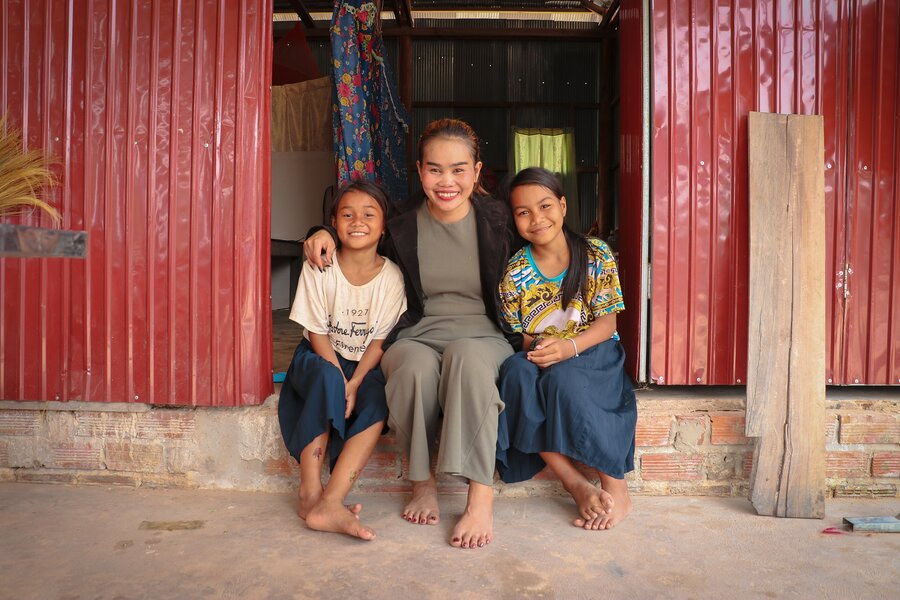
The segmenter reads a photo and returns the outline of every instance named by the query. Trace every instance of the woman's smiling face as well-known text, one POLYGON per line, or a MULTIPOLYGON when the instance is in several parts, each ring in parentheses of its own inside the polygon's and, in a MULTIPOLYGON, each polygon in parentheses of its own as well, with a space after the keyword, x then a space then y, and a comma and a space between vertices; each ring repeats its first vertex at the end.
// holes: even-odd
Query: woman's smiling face
POLYGON ((436 138, 427 143, 422 152, 422 160, 417 162, 417 166, 423 190, 426 196, 429 208, 433 216, 441 222, 454 222, 460 220, 468 213, 470 199, 480 172, 482 164, 473 162, 473 155, 468 145, 463 140, 452 138, 436 138))

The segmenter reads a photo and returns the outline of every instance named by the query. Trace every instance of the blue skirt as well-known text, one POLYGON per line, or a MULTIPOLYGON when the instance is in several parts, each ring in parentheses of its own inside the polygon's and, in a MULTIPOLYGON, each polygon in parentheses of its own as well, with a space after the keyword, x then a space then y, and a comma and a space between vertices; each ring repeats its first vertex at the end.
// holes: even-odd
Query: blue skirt
MULTIPOLYGON (((344 416, 346 406, 344 379, 337 367, 316 354, 307 340, 303 340, 297 347, 280 393, 278 408, 280 429, 288 451, 299 461, 300 453, 314 439, 326 431, 331 431, 328 444, 330 467, 333 468, 346 440, 377 423, 385 422, 388 414, 384 388, 385 380, 380 368, 374 368, 367 373, 358 389, 355 408, 348 420, 344 416)), ((344 376, 349 380, 353 375, 358 363, 337 355, 344 376)))
POLYGON ((620 480, 634 468, 635 429, 637 416, 635 397, 631 380, 624 372, 624 352, 618 340, 609 340, 588 349, 579 355, 543 370, 527 360, 525 352, 519 352, 505 361, 501 368, 499 390, 506 407, 500 415, 497 450, 497 466, 502 480, 511 483, 529 480, 546 466, 538 452, 557 452, 620 480))

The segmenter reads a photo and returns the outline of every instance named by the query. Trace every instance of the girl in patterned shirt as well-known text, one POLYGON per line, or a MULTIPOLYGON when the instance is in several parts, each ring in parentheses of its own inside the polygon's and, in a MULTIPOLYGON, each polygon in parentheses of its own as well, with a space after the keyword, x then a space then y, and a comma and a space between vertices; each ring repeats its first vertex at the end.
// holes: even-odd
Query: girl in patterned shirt
POLYGON ((504 318, 524 339, 522 351, 506 360, 500 371, 500 393, 506 407, 500 416, 497 463, 501 478, 508 483, 528 480, 548 465, 575 500, 579 515, 572 524, 591 530, 610 529, 628 515, 632 507, 624 475, 633 469, 636 409, 632 383, 623 370, 624 354, 616 330, 616 313, 624 310, 616 264, 608 246, 601 240, 579 236, 565 226, 566 202, 558 179, 546 169, 529 168, 519 172, 510 185, 510 202, 517 230, 528 244, 511 257, 500 285, 501 304, 504 318), (578 468, 577 462, 599 471, 599 485, 592 484, 578 468))

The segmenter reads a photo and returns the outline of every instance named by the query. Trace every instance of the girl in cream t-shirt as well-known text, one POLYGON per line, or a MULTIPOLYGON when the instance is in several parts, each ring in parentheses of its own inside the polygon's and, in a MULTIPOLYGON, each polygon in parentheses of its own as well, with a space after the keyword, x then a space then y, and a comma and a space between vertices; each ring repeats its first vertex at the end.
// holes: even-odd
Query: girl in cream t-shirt
POLYGON ((383 341, 406 309, 403 275, 395 263, 377 254, 378 243, 384 231, 388 197, 378 184, 358 180, 342 187, 331 209, 331 222, 341 242, 331 267, 320 270, 307 263, 302 271, 290 318, 304 327, 304 340, 298 345, 281 390, 278 409, 280 429, 288 451, 301 463, 298 514, 311 529, 344 533, 370 541, 376 534, 358 520, 361 505, 344 506, 345 499, 376 445, 387 418, 384 377, 379 367, 383 341), (326 486, 321 484, 321 472, 326 450, 330 459, 331 475, 326 486))

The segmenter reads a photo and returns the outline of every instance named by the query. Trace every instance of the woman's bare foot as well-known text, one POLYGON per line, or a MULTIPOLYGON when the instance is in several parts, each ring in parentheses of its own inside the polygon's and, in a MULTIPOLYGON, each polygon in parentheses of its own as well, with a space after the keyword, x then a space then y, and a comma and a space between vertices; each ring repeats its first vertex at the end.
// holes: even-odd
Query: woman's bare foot
POLYGON ((492 512, 493 502, 493 487, 470 481, 466 508, 456 525, 451 536, 450 545, 461 548, 471 548, 482 547, 490 543, 493 538, 493 516, 492 512))
POLYGON ((615 504, 613 496, 605 490, 585 479, 582 479, 570 485, 567 489, 572 496, 576 503, 580 517, 577 521, 591 521, 596 517, 609 514, 615 504))
POLYGON ((404 509, 402 517, 410 523, 421 524, 436 525, 440 519, 440 514, 437 493, 437 487, 435 479, 433 477, 427 480, 412 482, 412 497, 404 509))
POLYGON ((327 532, 342 533, 365 540, 371 540, 375 537, 375 533, 372 529, 362 525, 357 515, 339 502, 330 501, 323 498, 311 508, 306 517, 306 524, 310 529, 327 532))
POLYGON ((604 489, 612 497, 613 505, 607 513, 597 515, 589 519, 579 518, 572 521, 575 526, 591 530, 600 530, 611 529, 628 516, 632 510, 632 503, 628 493, 627 482, 623 479, 616 479, 600 472, 601 482, 604 489))

